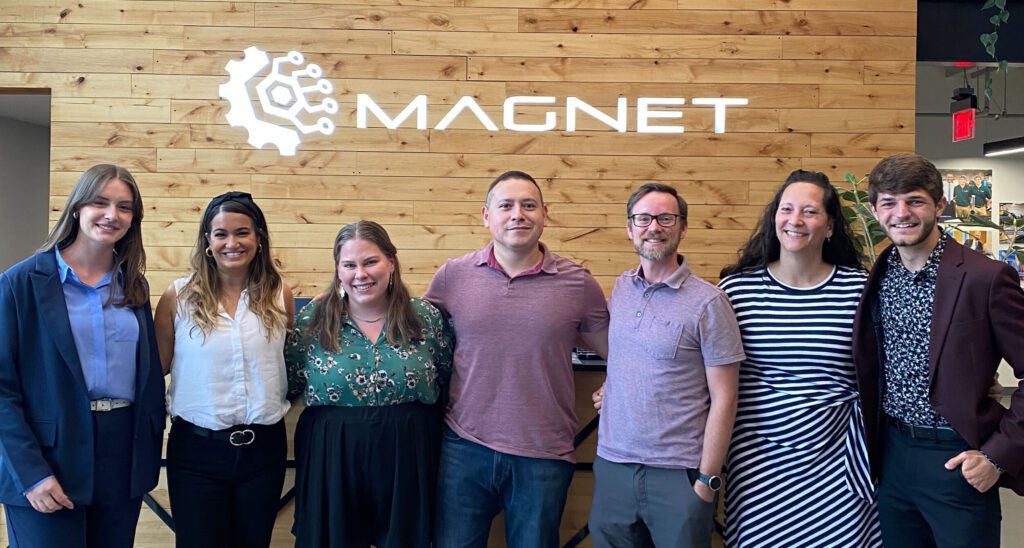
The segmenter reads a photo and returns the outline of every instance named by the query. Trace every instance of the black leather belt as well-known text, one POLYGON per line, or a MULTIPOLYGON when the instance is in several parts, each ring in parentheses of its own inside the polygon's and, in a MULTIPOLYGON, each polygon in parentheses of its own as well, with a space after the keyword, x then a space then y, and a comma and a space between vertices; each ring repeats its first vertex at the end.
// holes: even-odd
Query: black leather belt
POLYGON ((225 441, 236 447, 248 445, 254 443, 257 433, 268 431, 277 425, 261 425, 257 424, 245 425, 238 425, 220 430, 214 430, 198 426, 179 418, 174 420, 173 426, 184 430, 199 436, 220 441, 225 441))
POLYGON ((913 439, 920 439, 940 441, 950 441, 963 439, 953 428, 946 426, 918 425, 905 422, 891 417, 887 417, 888 424, 901 433, 913 439))

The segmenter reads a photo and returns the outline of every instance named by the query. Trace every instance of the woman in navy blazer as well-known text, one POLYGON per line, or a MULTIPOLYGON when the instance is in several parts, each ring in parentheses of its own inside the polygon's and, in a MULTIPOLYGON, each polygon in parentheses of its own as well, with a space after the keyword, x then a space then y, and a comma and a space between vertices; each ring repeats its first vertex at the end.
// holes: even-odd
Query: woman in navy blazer
POLYGON ((143 495, 157 485, 164 423, 164 383, 153 328, 140 227, 144 208, 134 177, 122 167, 103 164, 89 169, 76 181, 58 222, 39 251, 0 275, 0 500, 5 506, 10 546, 132 547, 143 495))

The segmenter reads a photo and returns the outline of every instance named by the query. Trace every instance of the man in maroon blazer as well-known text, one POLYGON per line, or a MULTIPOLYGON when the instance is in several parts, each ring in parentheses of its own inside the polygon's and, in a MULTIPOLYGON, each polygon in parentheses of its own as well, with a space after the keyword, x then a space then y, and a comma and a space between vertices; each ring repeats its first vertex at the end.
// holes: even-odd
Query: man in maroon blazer
POLYGON ((883 159, 869 174, 869 200, 873 211, 893 243, 879 258, 871 272, 855 322, 854 353, 873 475, 878 479, 878 501, 884 545, 898 547, 999 546, 1001 512, 996 484, 1024 493, 1024 391, 1019 384, 1008 410, 986 395, 1001 359, 1007 359, 1018 379, 1024 378, 1024 296, 1015 270, 962 246, 938 230, 937 217, 946 205, 940 174, 931 162, 917 155, 902 154, 883 159))

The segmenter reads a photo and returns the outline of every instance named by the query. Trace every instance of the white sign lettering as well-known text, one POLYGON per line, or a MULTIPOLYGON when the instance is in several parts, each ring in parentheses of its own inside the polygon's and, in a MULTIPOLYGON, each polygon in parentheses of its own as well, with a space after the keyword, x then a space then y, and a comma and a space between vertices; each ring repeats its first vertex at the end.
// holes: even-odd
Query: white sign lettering
MULTIPOLYGON (((286 63, 302 65, 304 57, 295 51, 273 59, 271 73, 259 81, 255 87, 264 114, 290 122, 291 128, 258 119, 246 84, 271 62, 267 53, 253 46, 245 49, 245 59, 229 61, 225 67, 231 78, 219 87, 220 95, 232 106, 226 117, 232 127, 245 127, 249 134, 248 143, 257 148, 269 143, 277 147, 282 155, 295 155, 300 141, 300 134, 319 133, 330 136, 336 125, 326 116, 319 117, 312 125, 303 121, 303 117, 320 113, 335 114, 339 111, 338 101, 327 96, 334 90, 332 84, 324 78, 321 68, 313 63, 284 75, 281 67, 286 63), (318 104, 309 103, 307 95, 314 93, 326 97, 318 104), (302 85, 301 80, 313 80, 311 85, 302 85)), ((555 131, 558 127, 558 98, 550 96, 511 96, 502 103, 502 129, 518 132, 538 132, 555 131), (552 107, 543 111, 543 123, 525 123, 515 120, 521 107, 552 107)), ((356 129, 370 128, 370 116, 387 129, 397 129, 413 118, 417 130, 428 130, 429 96, 419 94, 392 117, 368 94, 356 93, 356 129)), ((685 105, 687 99, 680 97, 641 97, 636 99, 636 133, 683 134, 684 126, 669 123, 682 118, 683 111, 676 108, 685 105)), ((564 132, 576 132, 579 114, 585 115, 617 132, 627 133, 629 99, 621 96, 617 98, 613 113, 606 112, 576 97, 565 97, 564 132)), ((459 116, 471 116, 486 131, 499 132, 499 127, 472 96, 463 96, 456 101, 432 129, 447 130, 459 116)), ((748 105, 747 98, 707 97, 691 99, 692 106, 714 107, 714 133, 726 132, 726 107, 748 105)))

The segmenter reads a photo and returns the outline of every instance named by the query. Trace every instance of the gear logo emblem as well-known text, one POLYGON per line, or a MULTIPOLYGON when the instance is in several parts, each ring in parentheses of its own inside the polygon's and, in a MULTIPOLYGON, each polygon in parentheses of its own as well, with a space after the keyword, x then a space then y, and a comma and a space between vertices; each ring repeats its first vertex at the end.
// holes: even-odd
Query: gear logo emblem
POLYGON ((254 46, 244 49, 245 56, 241 61, 231 60, 224 66, 231 77, 228 82, 219 86, 219 96, 228 101, 231 108, 225 117, 232 127, 244 127, 248 132, 248 144, 259 149, 269 143, 277 147, 281 155, 294 156, 300 143, 300 136, 316 132, 325 135, 331 135, 335 129, 335 123, 326 116, 321 116, 312 124, 303 123, 302 115, 337 114, 339 107, 336 100, 326 97, 318 104, 310 104, 306 95, 315 92, 325 96, 333 92, 333 85, 323 75, 321 67, 313 63, 284 75, 281 67, 286 63, 301 67, 305 57, 297 51, 291 51, 285 56, 273 58, 271 72, 254 86, 263 113, 289 122, 292 128, 262 120, 258 116, 246 84, 271 62, 270 55, 254 46), (314 81, 311 85, 302 85, 302 79, 314 81))

